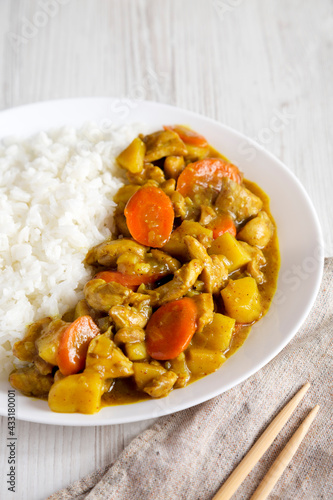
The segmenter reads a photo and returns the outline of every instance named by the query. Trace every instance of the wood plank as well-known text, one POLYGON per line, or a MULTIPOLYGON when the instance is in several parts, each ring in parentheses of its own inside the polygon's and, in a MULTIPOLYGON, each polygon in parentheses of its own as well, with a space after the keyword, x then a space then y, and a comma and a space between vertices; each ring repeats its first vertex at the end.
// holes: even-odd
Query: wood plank
MULTIPOLYGON (((329 0, 319 2, 275 0, 245 2, 192 0, 139 0, 110 0, 69 0, 30 38, 15 48, 8 34, 21 34, 27 20, 34 23, 41 10, 39 0, 1 0, 0 5, 0 109, 46 99, 83 96, 117 96, 157 100, 190 109, 221 121, 253 138, 286 163, 302 182, 318 210, 326 241, 326 255, 333 255, 333 241, 331 192, 333 185, 333 144, 331 137, 333 110, 333 95, 331 91, 333 55, 332 7, 329 0), (280 120, 278 130, 273 130, 279 116, 280 120)), ((48 426, 19 422, 19 498, 40 498, 93 470, 114 460, 127 442, 148 425, 148 422, 99 428, 70 428, 48 426)), ((2 444, 6 436, 6 419, 2 418, 0 427, 2 444)), ((6 458, 3 450, 0 463, 5 471, 6 458)), ((6 498, 6 492, 0 484, 0 498, 6 498)))

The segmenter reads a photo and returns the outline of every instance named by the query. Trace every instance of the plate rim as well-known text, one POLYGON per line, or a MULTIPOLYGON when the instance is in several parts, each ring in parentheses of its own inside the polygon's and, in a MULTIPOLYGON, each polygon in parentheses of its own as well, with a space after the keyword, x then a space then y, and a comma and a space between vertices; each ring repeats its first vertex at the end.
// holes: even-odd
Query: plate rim
MULTIPOLYGON (((292 339, 304 322, 314 304, 322 281, 324 258, 324 243, 323 234, 319 218, 311 198, 298 178, 283 162, 264 147, 251 138, 222 122, 187 109, 156 101, 133 99, 128 101, 140 105, 165 108, 169 110, 183 113, 193 118, 208 122, 229 132, 234 136, 252 146, 257 150, 261 151, 280 167, 294 182, 301 192, 314 219, 316 231, 316 240, 319 246, 318 261, 318 267, 312 292, 296 323, 289 333, 278 346, 261 359, 254 367, 224 386, 222 390, 218 388, 207 395, 198 396, 189 403, 179 404, 174 408, 163 408, 163 404, 151 414, 149 410, 139 415, 129 413, 126 417, 120 417, 111 421, 107 417, 94 420, 94 415, 51 413, 46 415, 52 415, 51 421, 46 421, 44 412, 38 413, 36 409, 32 415, 21 415, 18 407, 17 419, 25 421, 50 425, 83 426, 116 425, 122 423, 136 422, 175 413, 207 401, 235 387, 256 373, 277 356, 292 339), (78 421, 70 421, 76 417, 78 421)), ((26 112, 37 107, 62 105, 71 103, 86 102, 97 102, 108 101, 112 103, 119 102, 121 98, 106 96, 99 96, 95 97, 79 97, 38 101, 5 109, 0 111, 0 121, 8 114, 26 112)), ((134 408, 144 403, 147 408, 152 401, 146 401, 123 406, 134 408)), ((0 415, 7 416, 6 408, 0 407, 0 415)), ((0 141, 5 137, 2 133, 0 141)), ((132 122, 125 120, 124 124, 132 122)), ((201 380, 207 379, 208 375, 201 380)), ((20 398, 25 397, 19 394, 20 398)), ((103 410, 96 415, 100 415, 103 410)))

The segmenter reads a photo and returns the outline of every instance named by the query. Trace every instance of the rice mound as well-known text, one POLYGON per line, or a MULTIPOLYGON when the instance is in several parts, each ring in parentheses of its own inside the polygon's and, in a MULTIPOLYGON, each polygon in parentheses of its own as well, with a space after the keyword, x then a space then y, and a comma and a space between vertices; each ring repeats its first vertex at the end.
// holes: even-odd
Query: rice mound
POLYGON ((67 127, 40 133, 28 139, 7 138, 0 142, 0 309, 0 370, 9 371, 13 365, 12 347, 15 341, 22 336, 27 325, 43 317, 60 315, 75 306, 82 297, 84 284, 91 278, 91 272, 82 262, 89 248, 110 237, 113 226, 114 195, 123 184, 123 175, 114 158, 144 129, 142 123, 119 127, 111 126, 106 129, 99 128, 96 124, 88 123, 78 129, 67 127))

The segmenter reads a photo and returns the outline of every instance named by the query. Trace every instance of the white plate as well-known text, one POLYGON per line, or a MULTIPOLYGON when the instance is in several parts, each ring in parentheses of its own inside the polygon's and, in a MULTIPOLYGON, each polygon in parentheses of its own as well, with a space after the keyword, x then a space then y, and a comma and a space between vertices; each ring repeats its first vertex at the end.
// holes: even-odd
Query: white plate
MULTIPOLYGON (((105 408, 95 415, 69 414, 52 413, 45 402, 22 396, 17 393, 17 418, 40 423, 80 426, 101 425, 124 423, 157 417, 184 409, 205 401, 226 391, 248 378, 276 356, 293 337, 307 316, 318 292, 323 270, 323 243, 319 221, 309 197, 300 183, 288 168, 261 147, 241 134, 220 123, 185 110, 158 103, 122 100, 107 98, 85 98, 44 102, 12 109, 0 113, 0 138, 11 134, 27 136, 35 132, 65 125, 81 126, 87 120, 94 120, 101 126, 106 126, 111 122, 119 124, 135 122, 146 122, 152 130, 157 130, 164 124, 187 124, 205 136, 210 143, 244 171, 246 178, 258 183, 271 198, 271 211, 277 224, 281 256, 281 265, 277 293, 269 312, 259 323, 254 326, 249 337, 241 348, 216 372, 183 389, 173 391, 167 398, 142 402, 136 404, 105 408)), ((10 387, 3 379, 0 383, 0 414, 7 415, 7 392, 10 387)))

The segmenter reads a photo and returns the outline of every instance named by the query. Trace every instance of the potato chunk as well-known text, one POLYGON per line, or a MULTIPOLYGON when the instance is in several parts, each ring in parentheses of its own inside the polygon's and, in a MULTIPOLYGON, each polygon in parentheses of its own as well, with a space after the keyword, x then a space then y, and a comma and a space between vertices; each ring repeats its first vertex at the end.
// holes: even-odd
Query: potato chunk
POLYGON ((139 138, 135 138, 129 146, 117 157, 117 161, 121 167, 127 170, 132 173, 139 173, 143 170, 146 147, 143 141, 139 138))
POLYGON ((91 315, 91 312, 89 307, 88 304, 85 299, 81 299, 77 304, 74 311, 74 320, 82 316, 89 315, 91 315))
POLYGON ((147 353, 146 345, 144 341, 140 342, 128 343, 125 344, 125 350, 128 358, 132 361, 139 361, 150 358, 149 357, 148 352, 147 353))
POLYGON ((126 204, 129 200, 135 193, 140 187, 139 185, 127 184, 126 184, 119 189, 115 195, 113 199, 114 202, 118 204, 123 204, 121 209, 124 209, 126 204))
POLYGON ((83 373, 70 375, 61 379, 54 383, 49 392, 48 403, 52 411, 58 412, 73 413, 77 412, 87 414, 92 414, 98 412, 101 406, 101 397, 105 389, 104 381, 99 373, 95 372, 83 373))
POLYGON ((176 374, 178 378, 177 379, 174 386, 176 388, 181 388, 186 386, 190 379, 190 374, 189 370, 187 366, 184 352, 183 351, 180 355, 170 361, 172 371, 176 374))
POLYGON ((36 341, 36 347, 37 347, 39 356, 45 361, 55 366, 59 363, 57 361, 57 357, 59 346, 60 340, 64 332, 70 324, 69 322, 65 322, 60 319, 56 319, 51 321, 47 327, 43 331, 40 337, 36 341))
POLYGON ((192 374, 196 376, 203 376, 213 372, 217 370, 226 360, 226 358, 222 352, 220 351, 209 350, 204 348, 198 348, 192 347, 187 350, 186 355, 187 366, 188 366, 192 374))
POLYGON ((211 322, 205 326, 202 332, 198 332, 194 335, 193 342, 194 345, 200 347, 204 347, 211 350, 219 350, 224 351, 228 349, 234 329, 235 325, 235 320, 229 317, 218 313, 214 313, 212 322, 211 322))
POLYGON ((208 250, 209 255, 215 254, 219 255, 222 254, 227 258, 230 263, 228 267, 229 274, 230 273, 240 268, 251 261, 251 257, 244 247, 242 246, 228 231, 214 240, 211 246, 208 250))
POLYGON ((261 249, 266 247, 273 235, 274 227, 270 219, 265 211, 260 211, 258 216, 246 223, 244 227, 239 231, 238 236, 239 239, 244 241, 253 246, 255 246, 261 249))
POLYGON ((138 388, 142 389, 150 382, 161 375, 167 371, 163 366, 159 365, 155 365, 148 363, 138 362, 133 363, 134 377, 136 383, 138 388))
POLYGON ((224 288, 221 292, 222 297, 227 314, 232 318, 233 318, 239 323, 245 323, 247 324, 257 320, 262 316, 262 307, 257 284, 254 278, 250 277, 246 277, 234 281, 230 280, 226 288, 224 288))

